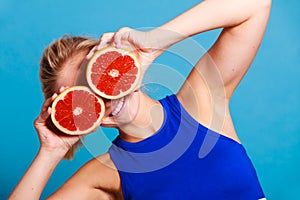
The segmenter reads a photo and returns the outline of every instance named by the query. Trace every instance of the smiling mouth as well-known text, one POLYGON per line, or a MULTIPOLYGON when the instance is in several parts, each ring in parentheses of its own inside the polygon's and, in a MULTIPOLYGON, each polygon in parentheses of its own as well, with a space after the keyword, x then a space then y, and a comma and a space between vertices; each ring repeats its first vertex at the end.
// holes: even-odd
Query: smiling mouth
POLYGON ((115 116, 119 114, 122 109, 123 105, 124 105, 125 99, 123 96, 118 102, 118 103, 110 115, 111 116, 115 116))

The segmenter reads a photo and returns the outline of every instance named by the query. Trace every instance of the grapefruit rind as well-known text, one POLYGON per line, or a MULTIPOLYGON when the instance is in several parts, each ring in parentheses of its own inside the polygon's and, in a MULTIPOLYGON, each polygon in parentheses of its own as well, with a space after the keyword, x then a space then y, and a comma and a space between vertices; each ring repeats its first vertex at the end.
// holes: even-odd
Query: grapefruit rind
POLYGON ((139 62, 135 55, 131 52, 127 50, 119 48, 110 47, 106 47, 95 52, 94 54, 89 61, 87 65, 86 75, 86 79, 90 88, 98 95, 104 98, 109 99, 118 99, 123 97, 134 91, 139 83, 141 78, 142 70, 139 62), (109 95, 99 90, 92 81, 91 78, 92 69, 93 65, 97 59, 97 58, 103 54, 111 51, 115 51, 119 53, 123 56, 127 55, 131 57, 134 61, 135 65, 136 66, 138 70, 135 81, 131 84, 131 87, 127 90, 120 92, 120 94, 116 95, 109 95))
POLYGON ((52 104, 51 119, 54 125, 61 131, 66 134, 71 135, 82 135, 90 133, 95 131, 100 124, 105 112, 105 106, 103 100, 95 95, 94 94, 88 87, 84 86, 73 86, 68 88, 58 95, 54 100, 52 104), (95 123, 89 128, 85 130, 79 130, 78 127, 76 131, 74 131, 68 130, 68 129, 60 125, 58 121, 56 120, 55 115, 56 111, 56 107, 57 103, 61 100, 64 100, 64 97, 70 92, 77 90, 82 90, 87 92, 94 96, 97 100, 101 107, 101 112, 100 110, 99 116, 95 123))

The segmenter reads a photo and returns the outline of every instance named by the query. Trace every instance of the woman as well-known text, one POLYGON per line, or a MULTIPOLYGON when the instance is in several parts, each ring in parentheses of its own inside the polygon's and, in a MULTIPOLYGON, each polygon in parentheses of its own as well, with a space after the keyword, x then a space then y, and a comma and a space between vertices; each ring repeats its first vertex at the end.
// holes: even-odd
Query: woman
POLYGON ((270 0, 241 0, 207 0, 197 5, 159 28, 146 32, 141 32, 127 28, 120 29, 119 32, 103 34, 98 45, 94 40, 80 37, 60 39, 45 50, 41 65, 41 78, 46 99, 39 116, 35 121, 35 127, 38 133, 41 145, 37 156, 11 195, 9 199, 38 199, 55 167, 66 154, 79 141, 80 137, 55 134, 47 123, 51 111, 49 107, 55 96, 67 86, 76 85, 85 60, 90 58, 95 50, 110 45, 127 48, 133 48, 143 66, 145 72, 151 62, 172 45, 190 36, 218 28, 224 28, 216 42, 194 67, 176 95, 172 95, 159 101, 153 100, 138 89, 124 98, 124 103, 118 100, 106 103, 107 110, 101 126, 118 128, 119 134, 108 153, 91 160, 80 169, 57 191, 48 199, 263 199, 264 195, 253 167, 237 136, 230 116, 229 105, 231 96, 251 64, 260 45, 267 23, 271 4, 270 0), (211 144, 206 147, 204 153, 200 150, 207 142, 211 144), (222 81, 222 88, 216 80, 219 76, 222 81), (117 105, 122 103, 121 109, 117 105), (214 126, 219 123, 223 126, 214 126))

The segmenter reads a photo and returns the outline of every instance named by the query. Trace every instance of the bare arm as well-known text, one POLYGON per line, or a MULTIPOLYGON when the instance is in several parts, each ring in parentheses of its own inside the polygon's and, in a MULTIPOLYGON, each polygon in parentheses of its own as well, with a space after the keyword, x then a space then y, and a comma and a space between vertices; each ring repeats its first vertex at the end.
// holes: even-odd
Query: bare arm
MULTIPOLYGON (((262 39, 267 24, 271 2, 271 0, 247 0, 243 1, 237 0, 229 0, 225 1, 219 0, 206 0, 167 23, 160 27, 160 29, 171 30, 169 31, 179 34, 173 34, 173 39, 165 39, 171 36, 166 33, 165 38, 161 37, 160 44, 165 43, 164 46, 169 46, 185 38, 199 33, 218 28, 224 28, 221 34, 216 42, 208 52, 208 53, 220 71, 226 90, 228 99, 249 67, 255 56, 262 39)), ((207 68, 210 66, 203 66, 205 61, 203 61, 196 65, 196 68, 207 68)))
POLYGON ((257 52, 263 37, 266 27, 269 15, 271 4, 271 0, 206 0, 158 28, 147 32, 142 32, 130 29, 125 27, 114 33, 103 34, 98 45, 98 49, 108 45, 113 45, 120 47, 131 49, 135 51, 143 67, 145 72, 152 61, 172 45, 186 38, 212 29, 223 28, 223 30, 216 42, 194 67, 181 88, 177 94, 177 96, 183 105, 192 116, 201 123, 218 132, 226 135, 237 140, 237 139, 228 108, 230 99, 234 91, 250 66, 257 52))
MULTIPOLYGON (((221 0, 206 0, 163 25, 153 30, 144 33, 124 27, 115 33, 110 33, 102 35, 98 49, 106 45, 113 45, 120 47, 135 49, 146 71, 148 64, 152 61, 166 49, 176 43, 188 37, 207 31, 219 28, 224 28, 216 42, 208 52, 199 62, 191 74, 202 73, 205 77, 206 81, 213 82, 214 77, 213 73, 210 69, 213 64, 217 67, 226 90, 226 98, 229 99, 240 81, 251 64, 257 52, 267 25, 271 3, 271 0, 229 0, 225 1, 221 0), (207 61, 209 55, 214 64, 207 61)), ((188 81, 191 87, 196 91, 203 88, 198 79, 195 83, 190 76, 187 81, 188 81)))
POLYGON ((218 28, 224 28, 216 42, 202 58, 197 63, 177 95, 180 100, 185 107, 197 120, 213 129, 237 140, 231 119, 228 106, 231 96, 250 66, 257 52, 263 37, 267 23, 271 4, 271 0, 247 0, 243 1, 237 0, 229 0, 225 1, 219 0, 206 0, 176 18, 165 24, 160 28, 165 29, 178 34, 167 34, 158 42, 167 47, 185 38, 199 33, 218 28))
MULTIPOLYGON (((55 94, 53 97, 46 100, 42 108, 40 116, 36 119, 34 124, 40 140, 40 150, 32 163, 24 175, 11 194, 8 200, 22 200, 26 199, 35 200, 40 199, 41 194, 45 186, 57 165, 63 158, 70 148, 79 140, 79 136, 72 136, 54 133, 48 121, 51 110, 49 107, 56 96, 55 94)), ((112 197, 117 200, 121 198, 120 182, 118 174, 108 154, 104 155, 92 160, 86 164, 77 172, 57 191, 48 198, 51 199, 108 199, 108 197, 112 197)), ((61 88, 62 91, 65 88, 61 88)))
POLYGON ((79 140, 79 136, 69 136, 63 135, 59 136, 53 132, 49 128, 47 124, 47 120, 52 110, 49 107, 56 96, 55 94, 53 97, 46 100, 42 108, 40 116, 36 119, 34 124, 37 131, 41 143, 39 152, 30 166, 24 175, 11 194, 9 198, 10 200, 27 199, 39 199, 42 192, 46 184, 54 169, 64 156, 71 146, 79 140))
POLYGON ((9 198, 10 200, 25 199, 39 199, 44 188, 49 178, 53 172, 53 171, 57 165, 64 155, 65 154, 61 155, 59 152, 55 155, 51 153, 49 153, 45 151, 40 151, 25 174, 24 175, 21 180, 12 193, 9 198))
POLYGON ((67 181, 63 185, 63 186, 48 198, 49 200, 56 199, 71 199, 75 200, 90 199, 122 199, 122 195, 120 181, 118 172, 115 168, 113 163, 110 158, 108 154, 103 155, 93 159, 86 164, 82 167, 67 181))

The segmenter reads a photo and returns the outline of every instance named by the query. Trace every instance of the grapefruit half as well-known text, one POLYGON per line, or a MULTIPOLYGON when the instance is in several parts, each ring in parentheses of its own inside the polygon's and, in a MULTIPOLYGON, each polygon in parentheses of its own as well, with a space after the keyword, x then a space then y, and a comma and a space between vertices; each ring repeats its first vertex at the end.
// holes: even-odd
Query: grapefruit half
POLYGON ((81 135, 89 133, 95 131, 100 124, 105 112, 105 106, 103 100, 95 95, 88 87, 82 86, 74 86, 65 90, 56 97, 52 103, 52 107, 51 118, 55 126, 61 131, 67 134, 74 135, 81 135))
POLYGON ((109 47, 96 51, 88 63, 87 66, 86 76, 88 84, 93 91, 100 96, 107 99, 117 99, 122 97, 134 91, 140 80, 141 75, 142 71, 139 63, 137 59, 134 54, 126 50, 112 47, 109 47))

